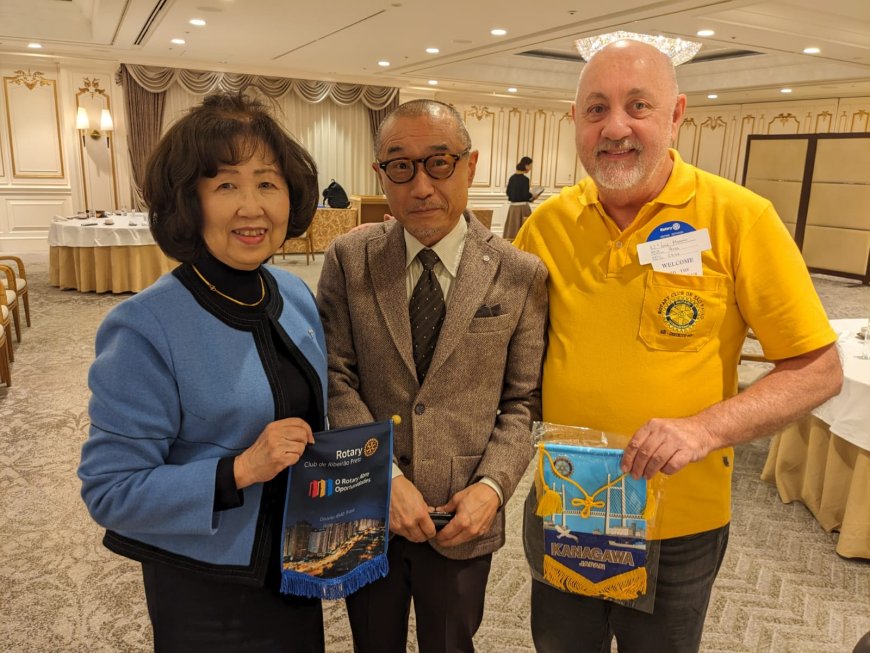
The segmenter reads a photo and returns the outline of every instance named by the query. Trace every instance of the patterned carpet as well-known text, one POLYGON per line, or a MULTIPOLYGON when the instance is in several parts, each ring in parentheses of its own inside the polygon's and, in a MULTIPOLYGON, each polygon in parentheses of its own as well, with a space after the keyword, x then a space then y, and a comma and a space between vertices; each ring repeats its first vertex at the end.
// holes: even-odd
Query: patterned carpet
MULTIPOLYGON (((86 373, 93 354, 93 335, 104 314, 123 297, 60 291, 47 285, 47 256, 26 255, 34 323, 17 346, 12 389, 0 388, 0 565, 0 649, 4 652, 138 652, 151 650, 150 631, 137 565, 102 548, 100 530, 90 519, 80 499, 75 469, 88 426, 86 373)), ((738 448, 734 481, 734 519, 729 550, 714 591, 701 650, 741 653, 847 653, 870 625, 870 563, 842 559, 833 552, 837 535, 825 533, 801 504, 782 505, 774 488, 758 480, 767 451, 767 440, 738 448)), ((530 480, 528 475, 508 507, 509 543, 494 557, 484 622, 475 642, 482 653, 533 651, 528 626, 529 581, 519 536, 521 501, 530 480)), ((832 318, 870 314, 870 289, 839 279, 819 277, 816 283, 832 318)), ((331 653, 348 653, 352 647, 342 603, 336 601, 325 606, 327 650, 331 653)), ((282 264, 314 285, 321 261, 309 266, 292 257, 282 264)), ((418 650, 413 640, 407 650, 418 650)))

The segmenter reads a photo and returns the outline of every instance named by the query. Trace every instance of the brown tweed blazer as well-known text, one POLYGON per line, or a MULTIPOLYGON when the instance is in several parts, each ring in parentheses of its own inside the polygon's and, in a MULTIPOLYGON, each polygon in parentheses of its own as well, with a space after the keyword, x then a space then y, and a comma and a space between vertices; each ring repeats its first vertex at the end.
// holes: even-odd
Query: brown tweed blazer
MULTIPOLYGON (((316 297, 325 329, 329 363, 329 417, 332 428, 401 416, 401 423, 395 428, 394 456, 406 477, 414 483, 430 506, 444 505, 453 494, 485 476, 495 480, 509 499, 533 455, 530 433, 531 421, 540 418, 540 380, 546 333, 547 308, 546 269, 540 260, 513 247, 466 213, 469 230, 450 301, 431 365, 422 386, 418 383, 413 360, 405 272, 405 248, 402 225, 394 221, 339 237, 327 251, 316 297)), ((504 544, 504 512, 502 508, 488 533, 456 548, 434 547, 447 558, 466 559, 492 552, 504 544)))

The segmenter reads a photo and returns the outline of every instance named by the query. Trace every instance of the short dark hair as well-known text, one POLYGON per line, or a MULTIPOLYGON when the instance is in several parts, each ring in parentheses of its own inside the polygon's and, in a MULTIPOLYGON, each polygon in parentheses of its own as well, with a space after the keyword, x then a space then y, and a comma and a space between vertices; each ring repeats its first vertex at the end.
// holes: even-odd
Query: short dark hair
POLYGON ((215 178, 221 165, 237 165, 247 160, 265 145, 270 149, 287 183, 290 197, 290 213, 286 237, 294 237, 303 233, 311 223, 319 198, 316 163, 308 152, 273 119, 261 102, 238 93, 219 92, 206 97, 201 104, 193 108, 167 131, 149 157, 143 185, 143 197, 149 207, 150 228, 156 242, 167 255, 183 262, 195 261, 205 251, 205 244, 202 236, 203 216, 196 187, 201 178, 215 178))
POLYGON ((523 156, 520 160, 516 166, 516 171, 525 171, 527 167, 533 163, 533 159, 527 156, 523 156))
POLYGON ((456 124, 457 134, 462 145, 466 149, 471 149, 471 140, 463 119, 459 112, 451 105, 433 99, 418 99, 406 102, 400 105, 386 116, 379 125, 373 140, 374 154, 377 159, 381 144, 383 131, 391 120, 402 118, 414 118, 422 116, 436 117, 446 113, 456 124))

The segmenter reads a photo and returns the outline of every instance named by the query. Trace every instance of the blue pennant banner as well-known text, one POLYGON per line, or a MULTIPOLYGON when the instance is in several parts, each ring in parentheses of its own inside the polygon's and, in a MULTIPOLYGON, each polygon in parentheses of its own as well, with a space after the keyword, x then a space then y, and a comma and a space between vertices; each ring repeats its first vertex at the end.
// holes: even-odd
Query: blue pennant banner
POLYGON ((569 592, 622 600, 634 599, 646 592, 647 524, 649 509, 646 481, 634 479, 620 470, 622 450, 542 442, 539 446, 538 474, 539 500, 537 513, 544 518, 544 575, 549 582, 569 592))
POLYGON ((385 421, 315 433, 314 444, 308 446, 300 460, 291 468, 282 533, 282 593, 325 599, 340 599, 387 574, 388 521, 392 470, 392 421, 385 421))

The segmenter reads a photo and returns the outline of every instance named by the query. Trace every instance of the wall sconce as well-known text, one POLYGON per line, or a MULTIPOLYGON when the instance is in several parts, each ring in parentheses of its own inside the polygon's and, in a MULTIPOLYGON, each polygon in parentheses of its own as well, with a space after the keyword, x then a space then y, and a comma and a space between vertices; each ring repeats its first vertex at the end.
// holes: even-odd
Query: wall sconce
POLYGON ((76 129, 80 130, 83 138, 86 131, 90 137, 96 140, 101 138, 104 131, 108 138, 113 130, 113 120, 110 111, 102 108, 100 118, 100 128, 91 130, 89 117, 87 111, 84 107, 77 108, 76 129))

